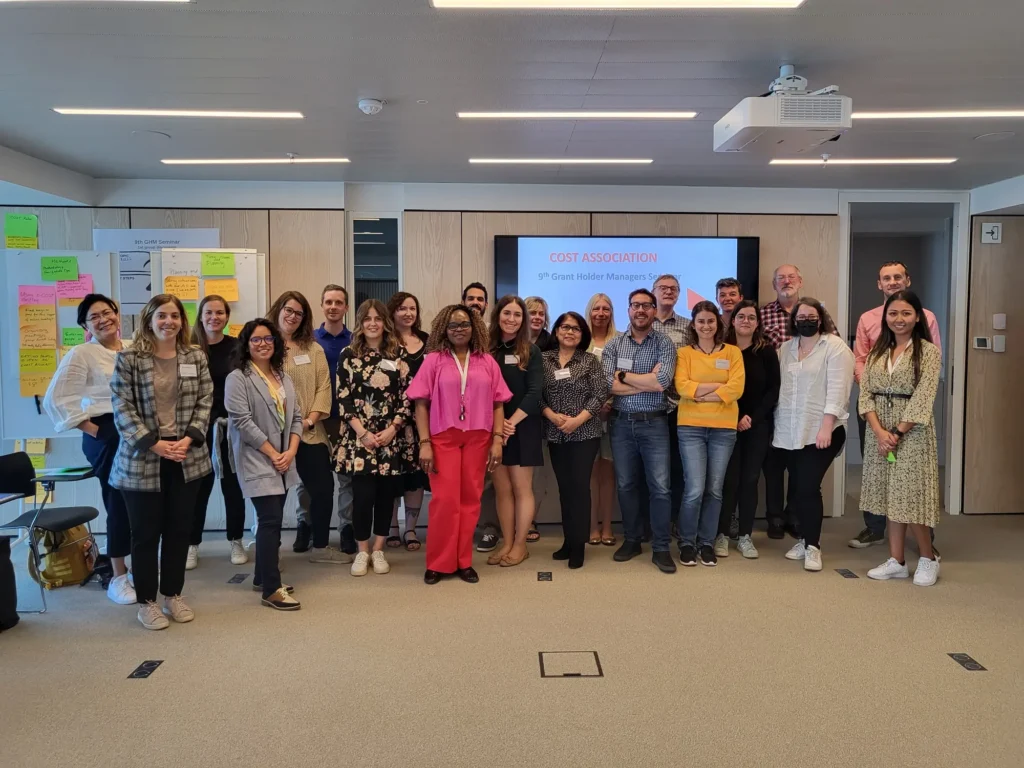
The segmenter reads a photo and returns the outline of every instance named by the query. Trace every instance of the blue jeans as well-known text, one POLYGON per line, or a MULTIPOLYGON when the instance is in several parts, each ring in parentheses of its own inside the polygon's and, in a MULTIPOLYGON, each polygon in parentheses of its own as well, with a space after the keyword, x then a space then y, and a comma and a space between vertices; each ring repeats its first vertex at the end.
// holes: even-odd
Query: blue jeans
POLYGON ((682 505, 679 512, 679 528, 681 545, 701 546, 712 545, 717 533, 722 504, 722 492, 726 473, 736 440, 737 433, 735 429, 679 426, 677 432, 685 479, 685 484, 682 505))
POLYGON ((610 434, 617 493, 627 541, 639 543, 644 536, 644 522, 641 517, 638 484, 642 471, 645 477, 649 496, 649 506, 652 535, 652 547, 654 551, 669 551, 671 510, 670 448, 666 417, 662 415, 649 421, 631 421, 624 415, 614 417, 610 424, 610 434))

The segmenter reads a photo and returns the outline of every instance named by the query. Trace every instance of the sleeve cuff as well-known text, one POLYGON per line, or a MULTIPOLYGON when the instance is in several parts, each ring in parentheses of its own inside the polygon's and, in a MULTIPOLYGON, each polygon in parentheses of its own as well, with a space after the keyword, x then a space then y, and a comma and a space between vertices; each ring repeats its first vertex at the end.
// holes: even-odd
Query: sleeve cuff
POLYGON ((141 453, 150 449, 158 440, 158 434, 151 432, 146 432, 142 437, 138 438, 134 441, 134 445, 136 453, 141 453))
POLYGON ((186 436, 191 437, 195 443, 201 443, 206 441, 206 435, 196 427, 189 427, 186 431, 186 436))

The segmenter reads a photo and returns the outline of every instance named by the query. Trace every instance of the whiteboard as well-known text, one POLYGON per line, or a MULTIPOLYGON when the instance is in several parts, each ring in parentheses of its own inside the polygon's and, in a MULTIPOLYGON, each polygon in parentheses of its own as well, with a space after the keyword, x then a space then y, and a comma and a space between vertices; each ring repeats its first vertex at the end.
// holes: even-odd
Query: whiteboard
MULTIPOLYGON (((70 437, 79 439, 82 433, 72 430, 58 434, 47 415, 38 412, 34 397, 20 397, 19 374, 19 334, 18 289, 20 285, 47 285, 41 278, 41 259, 45 256, 77 256, 80 274, 92 275, 93 291, 119 300, 117 257, 110 252, 61 250, 3 250, 4 267, 0 274, 0 295, 5 299, 0 322, 5 330, 0 336, 0 359, 3 375, 0 379, 0 397, 2 401, 2 434, 4 439, 70 437)), ((77 306, 57 307, 57 336, 59 345, 62 328, 77 328, 77 306)))
POLYGON ((200 297, 206 296, 205 283, 201 276, 202 253, 218 252, 235 254, 235 278, 238 283, 239 301, 230 303, 231 315, 230 324, 242 325, 253 318, 266 316, 267 308, 267 257, 253 249, 212 248, 191 249, 165 249, 154 253, 151 262, 153 294, 163 293, 164 277, 189 275, 200 277, 200 297))

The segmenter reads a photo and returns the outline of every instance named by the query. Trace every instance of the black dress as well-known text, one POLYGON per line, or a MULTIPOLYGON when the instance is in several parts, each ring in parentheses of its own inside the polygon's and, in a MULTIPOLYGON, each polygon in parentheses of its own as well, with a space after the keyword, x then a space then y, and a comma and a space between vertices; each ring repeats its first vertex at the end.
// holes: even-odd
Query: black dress
POLYGON ((543 389, 543 370, 542 353, 536 345, 530 344, 530 358, 524 371, 520 366, 514 343, 499 342, 492 353, 500 367, 504 380, 512 393, 512 399, 504 404, 504 415, 506 420, 521 408, 528 416, 516 426, 516 431, 504 447, 502 464, 506 466, 544 466, 542 445, 543 427, 540 411, 540 402, 543 389))
MULTIPOLYGON (((419 444, 415 429, 414 418, 411 418, 406 430, 406 437, 413 446, 412 464, 416 468, 402 475, 402 493, 411 492, 421 489, 430 490, 429 479, 426 473, 419 469, 419 444)), ((406 361, 409 367, 409 374, 408 381, 411 383, 422 364, 427 352, 426 343, 430 335, 422 331, 414 331, 415 335, 424 343, 416 353, 406 352, 406 361)))

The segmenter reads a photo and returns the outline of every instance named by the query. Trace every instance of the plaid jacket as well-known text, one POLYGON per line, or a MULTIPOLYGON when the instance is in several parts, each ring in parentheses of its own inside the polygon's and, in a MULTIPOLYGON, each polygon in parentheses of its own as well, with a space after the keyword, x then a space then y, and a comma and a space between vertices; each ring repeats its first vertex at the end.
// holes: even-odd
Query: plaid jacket
MULTIPOLYGON (((140 355, 135 349, 129 348, 117 354, 111 385, 114 417, 120 440, 109 479, 110 485, 121 490, 152 492, 160 492, 160 457, 149 449, 159 440, 154 383, 154 366, 152 357, 140 355)), ((212 467, 206 441, 213 399, 213 387, 206 356, 197 347, 178 354, 178 366, 194 365, 198 375, 194 377, 179 376, 176 418, 178 425, 186 425, 184 435, 192 438, 193 442, 183 463, 184 481, 189 482, 211 473, 212 467)))

